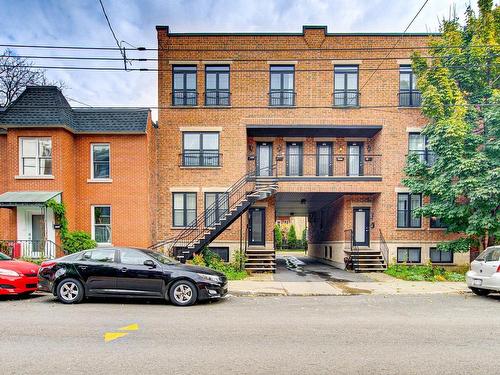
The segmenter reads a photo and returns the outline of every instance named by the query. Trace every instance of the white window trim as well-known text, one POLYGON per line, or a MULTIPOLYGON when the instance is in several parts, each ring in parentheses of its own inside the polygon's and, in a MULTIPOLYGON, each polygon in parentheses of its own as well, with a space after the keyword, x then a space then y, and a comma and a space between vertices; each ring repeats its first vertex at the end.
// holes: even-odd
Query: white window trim
POLYGON ((112 230, 113 225, 112 224, 112 216, 113 218, 112 210, 112 206, 110 205, 102 204, 98 204, 96 205, 91 205, 91 237, 95 242, 95 208, 100 207, 109 207, 110 211, 110 224, 109 224, 111 228, 111 242, 105 243, 97 243, 98 247, 105 246, 112 246, 113 233, 112 230))
POLYGON ((91 178, 86 181, 90 183, 96 182, 105 183, 109 183, 113 181, 111 177, 111 147, 110 143, 91 143, 90 146, 90 177, 91 178), (95 178, 94 175, 94 169, 93 150, 94 146, 108 146, 109 154, 109 178, 95 178))
MULTIPOLYGON (((53 170, 51 175, 40 175, 39 172, 40 171, 39 164, 40 159, 39 154, 39 146, 37 143, 37 147, 36 166, 37 174, 33 175, 25 175, 23 172, 23 140, 32 140, 36 139, 37 141, 42 140, 50 140, 51 146, 51 159, 53 162, 52 147, 52 137, 19 137, 18 161, 18 174, 14 179, 52 179, 54 178, 53 174, 53 170)), ((53 168, 53 163, 51 167, 53 168)))

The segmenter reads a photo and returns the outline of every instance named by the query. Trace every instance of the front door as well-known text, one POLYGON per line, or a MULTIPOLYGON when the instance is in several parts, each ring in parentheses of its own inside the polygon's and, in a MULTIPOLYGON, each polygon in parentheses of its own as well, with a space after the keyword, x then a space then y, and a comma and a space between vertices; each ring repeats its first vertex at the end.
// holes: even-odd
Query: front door
POLYGON ((332 142, 321 142, 317 144, 317 176, 332 176, 332 142))
POLYGON ((249 245, 259 245, 261 246, 265 245, 265 208, 255 207, 249 209, 249 245))
POLYGON ((369 246, 370 230, 369 224, 370 210, 369 208, 355 208, 353 211, 353 245, 358 246, 369 246))
POLYGON ((261 142, 263 143, 257 143, 256 164, 256 172, 257 176, 272 176, 272 143, 267 143, 261 142))
POLYGON ((35 258, 40 257, 43 253, 45 245, 44 237, 45 229, 45 224, 44 215, 40 214, 32 214, 31 217, 31 252, 32 250, 31 256, 35 258))
POLYGON ((288 142, 286 146, 286 176, 302 176, 303 172, 303 144, 300 142, 288 142))
POLYGON ((348 150, 347 160, 347 164, 348 176, 363 176, 363 142, 349 142, 347 146, 348 150))

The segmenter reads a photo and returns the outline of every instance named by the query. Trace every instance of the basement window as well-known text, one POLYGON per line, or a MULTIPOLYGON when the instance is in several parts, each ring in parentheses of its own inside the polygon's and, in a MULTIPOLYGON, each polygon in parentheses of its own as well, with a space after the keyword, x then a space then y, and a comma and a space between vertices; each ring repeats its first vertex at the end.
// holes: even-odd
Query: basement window
POLYGON ((421 263, 421 248, 397 248, 397 262, 400 263, 421 263))

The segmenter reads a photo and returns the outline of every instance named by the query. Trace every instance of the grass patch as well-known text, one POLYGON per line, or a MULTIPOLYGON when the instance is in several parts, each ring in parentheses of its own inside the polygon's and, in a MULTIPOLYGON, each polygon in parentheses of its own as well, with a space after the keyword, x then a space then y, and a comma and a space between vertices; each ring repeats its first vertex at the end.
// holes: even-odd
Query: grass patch
POLYGON ((443 281, 464 282, 466 269, 463 269, 452 271, 439 266, 435 266, 431 264, 425 265, 392 264, 388 267, 385 273, 396 278, 411 281, 443 281))

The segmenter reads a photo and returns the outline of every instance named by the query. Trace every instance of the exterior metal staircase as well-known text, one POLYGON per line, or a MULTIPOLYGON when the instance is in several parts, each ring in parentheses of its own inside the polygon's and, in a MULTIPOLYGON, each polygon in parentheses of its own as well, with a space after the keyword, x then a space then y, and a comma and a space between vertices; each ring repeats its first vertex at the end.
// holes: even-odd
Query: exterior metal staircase
MULTIPOLYGON (((387 267, 387 259, 382 244, 380 249, 362 248, 354 244, 353 230, 346 230, 345 233, 346 244, 347 246, 345 251, 347 255, 346 264, 348 268, 351 267, 354 272, 371 272, 384 271, 387 267)), ((382 240, 383 236, 380 241, 386 242, 382 240)))
MULTIPOLYGON (((190 259, 217 238, 221 233, 244 213, 245 213, 254 202, 271 197, 278 189, 277 178, 273 176, 259 177, 254 171, 245 175, 235 183, 211 205, 198 215, 198 217, 183 230, 175 238, 164 240, 150 247, 152 249, 161 249, 165 252, 183 262, 190 259), (214 213, 222 206, 228 207, 226 212, 219 216, 218 220, 213 223, 209 228, 206 224, 206 217, 214 217, 214 213)), ((276 169, 276 165, 272 167, 273 173, 276 169)))

